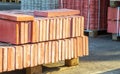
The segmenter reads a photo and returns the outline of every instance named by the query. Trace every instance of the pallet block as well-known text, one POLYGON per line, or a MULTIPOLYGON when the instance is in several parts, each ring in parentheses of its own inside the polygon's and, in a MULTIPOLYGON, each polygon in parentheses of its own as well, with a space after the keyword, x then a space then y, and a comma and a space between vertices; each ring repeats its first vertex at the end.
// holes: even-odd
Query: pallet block
POLYGON ((26 69, 26 74, 42 74, 42 66, 40 64, 39 66, 31 67, 26 69))
POLYGON ((65 66, 75 66, 79 64, 79 58, 74 58, 66 60, 65 61, 65 66))
POLYGON ((112 34, 112 40, 119 41, 120 39, 120 37, 116 34, 112 34))

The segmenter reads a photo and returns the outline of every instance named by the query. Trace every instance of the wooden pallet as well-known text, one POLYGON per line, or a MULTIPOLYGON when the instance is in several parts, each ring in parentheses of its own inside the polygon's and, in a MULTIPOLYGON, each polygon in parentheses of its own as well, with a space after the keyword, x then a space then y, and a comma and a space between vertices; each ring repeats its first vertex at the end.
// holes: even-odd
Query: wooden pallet
POLYGON ((86 36, 92 37, 96 37, 100 35, 104 35, 108 34, 107 31, 108 30, 88 30, 90 31, 85 30, 84 33, 86 36))
POLYGON ((119 34, 112 34, 112 40, 117 41, 119 41, 120 40, 120 36, 117 35, 119 34))

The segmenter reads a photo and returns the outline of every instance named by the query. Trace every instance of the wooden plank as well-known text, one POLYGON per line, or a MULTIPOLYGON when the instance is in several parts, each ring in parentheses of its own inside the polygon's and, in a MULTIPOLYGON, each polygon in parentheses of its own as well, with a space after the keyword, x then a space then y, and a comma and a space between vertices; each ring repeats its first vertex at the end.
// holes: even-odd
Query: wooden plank
POLYGON ((75 66, 79 64, 79 58, 72 58, 74 59, 69 59, 65 60, 65 66, 75 66))

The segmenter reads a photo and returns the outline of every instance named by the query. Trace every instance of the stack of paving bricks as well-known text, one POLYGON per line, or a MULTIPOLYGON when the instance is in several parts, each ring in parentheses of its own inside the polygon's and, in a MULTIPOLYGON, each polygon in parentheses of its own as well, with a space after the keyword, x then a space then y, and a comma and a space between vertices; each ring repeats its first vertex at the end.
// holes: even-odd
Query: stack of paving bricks
POLYGON ((120 7, 116 7, 116 8, 109 7, 108 10, 108 26, 107 31, 108 33, 112 33, 112 39, 114 40, 118 40, 118 37, 120 37, 120 7))
POLYGON ((88 37, 84 36, 83 31, 84 33, 84 19, 82 16, 78 16, 79 13, 80 15, 80 12, 76 10, 62 9, 56 9, 58 10, 40 11, 34 11, 34 13, 26 13, 31 15, 25 15, 26 12, 25 11, 13 11, 10 13, 6 12, 6 13, 1 12, 0 15, 0 27, 1 31, 0 32, 0 41, 5 42, 10 42, 8 43, 0 43, 0 72, 10 71, 18 69, 20 69, 37 66, 37 65, 53 63, 64 60, 86 56, 88 55, 88 37), (16 13, 20 12, 19 13, 21 14, 15 14, 16 13), (32 14, 36 15, 34 16, 34 18, 32 14), (42 13, 42 18, 41 16, 42 13))
POLYGON ((63 8, 76 9, 81 11, 81 15, 85 17, 85 22, 86 20, 85 25, 85 29, 88 30, 107 30, 107 8, 109 4, 109 0, 105 1, 107 0, 59 0, 59 4, 61 5, 60 8, 63 8))
POLYGON ((24 10, 45 10, 58 8, 58 0, 21 0, 21 9, 24 10))

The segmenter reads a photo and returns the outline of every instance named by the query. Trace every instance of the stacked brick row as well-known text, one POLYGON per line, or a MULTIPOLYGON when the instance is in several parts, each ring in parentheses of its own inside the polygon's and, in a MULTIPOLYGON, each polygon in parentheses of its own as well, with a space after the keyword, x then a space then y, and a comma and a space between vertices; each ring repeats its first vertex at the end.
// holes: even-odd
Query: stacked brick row
POLYGON ((120 36, 120 21, 119 23, 120 17, 120 8, 119 7, 113 8, 109 7, 108 10, 108 30, 107 28, 108 33, 118 34, 116 35, 120 36))
POLYGON ((81 14, 81 15, 85 17, 85 22, 86 20, 85 25, 85 29, 90 30, 106 30, 107 28, 107 8, 109 4, 109 1, 101 0, 59 0, 59 4, 61 5, 60 8, 64 8, 75 9, 80 10, 81 14))
POLYGON ((82 37, 78 37, 65 39, 50 41, 42 42, 38 43, 30 44, 15 46, 9 46, 11 45, 4 46, 0 46, 0 72, 10 71, 18 69, 21 69, 29 67, 33 67, 38 65, 45 64, 53 63, 67 59, 70 59, 84 56, 88 55, 88 46, 87 44, 88 38, 84 36, 82 37))
POLYGON ((62 12, 58 12, 58 10, 42 11, 34 11, 38 13, 36 13, 29 12, 28 15, 24 15, 27 13, 23 11, 18 12, 20 11, 14 12, 13 10, 11 13, 0 13, 0 30, 1 28, 0 35, 0 41, 4 42, 8 42, 6 43, 0 43, 0 72, 10 71, 18 69, 20 69, 37 66, 37 65, 53 63, 64 60, 69 59, 86 56, 88 55, 88 37, 84 36, 83 31, 84 33, 84 19, 82 16, 78 16, 79 13, 80 12, 75 10, 74 13, 72 11, 70 15, 70 11, 72 10, 68 10, 64 9, 63 13, 61 8, 60 11, 62 12), (37 14, 42 13, 45 14, 44 17, 40 17, 42 16, 37 14), (49 12, 52 16, 49 17, 46 13, 49 14, 49 12), (60 17, 58 13, 61 13, 61 15, 60 17), (37 16, 30 15, 32 14, 37 15, 37 16), (15 14, 19 12, 21 14, 15 14), (53 14, 55 14, 56 12, 56 15, 53 15, 53 14), (69 13, 69 17, 68 15, 67 13, 69 13))

